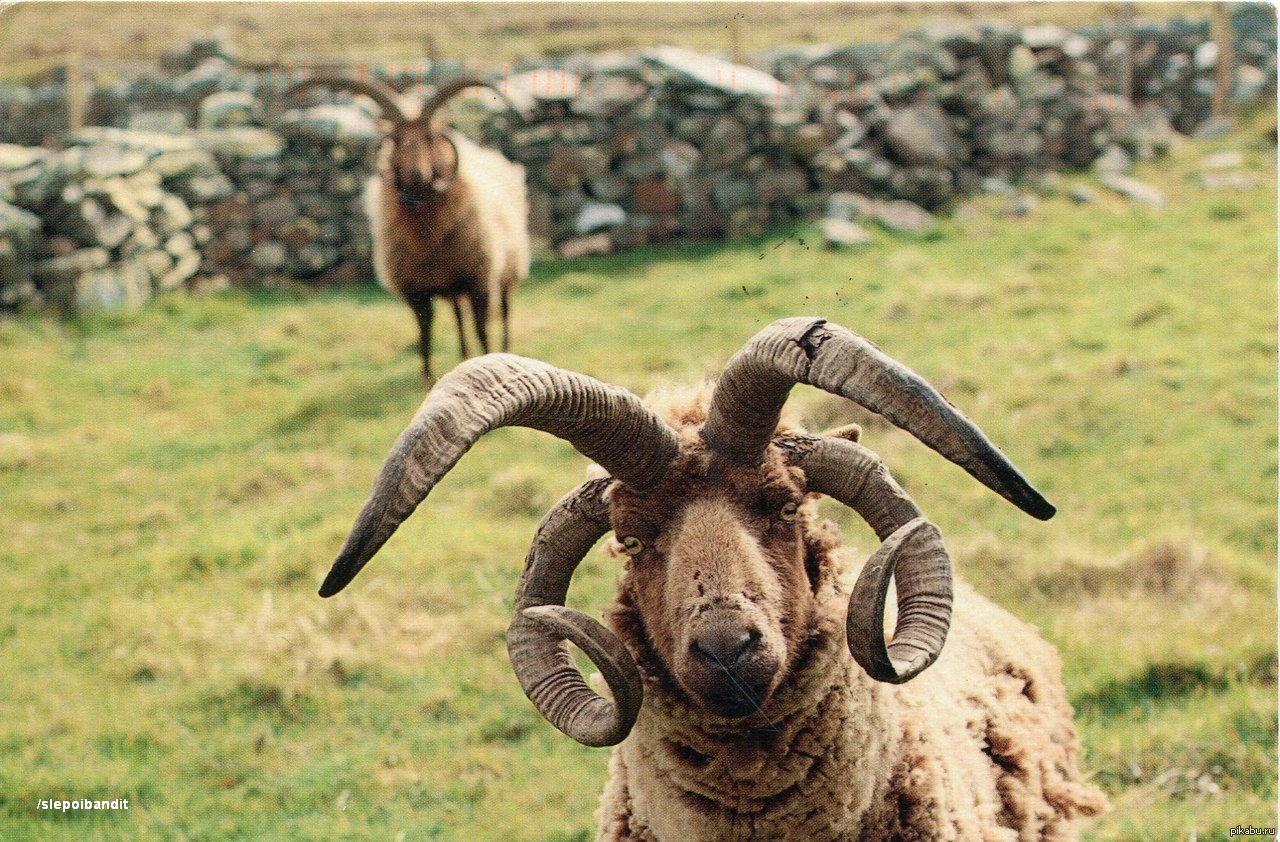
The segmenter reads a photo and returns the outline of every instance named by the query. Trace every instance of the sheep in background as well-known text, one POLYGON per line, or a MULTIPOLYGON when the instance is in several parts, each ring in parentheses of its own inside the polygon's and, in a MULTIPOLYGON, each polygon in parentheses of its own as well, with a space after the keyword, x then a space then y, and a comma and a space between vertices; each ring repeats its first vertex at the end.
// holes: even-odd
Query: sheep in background
POLYGON ((347 90, 368 96, 379 105, 389 125, 378 154, 375 174, 367 183, 364 198, 372 233, 375 270, 380 283, 409 305, 418 321, 424 379, 433 380, 430 360, 434 297, 450 299, 457 322, 461 357, 470 357, 463 307, 467 304, 482 353, 490 350, 488 330, 491 307, 496 305, 502 326, 502 351, 510 348, 509 307, 516 284, 529 274, 530 247, 527 227, 528 207, 524 168, 491 149, 481 147, 449 128, 435 116, 440 107, 466 88, 492 85, 475 77, 461 77, 442 82, 415 117, 407 117, 400 107, 394 90, 378 81, 321 74, 291 87, 289 95, 320 86, 347 90))
POLYGON ((852 430, 814 436, 779 421, 792 385, 802 382, 850 398, 905 429, 1032 516, 1047 520, 1055 510, 977 428, 918 376, 849 331, 815 318, 792 318, 767 327, 730 361, 709 400, 672 408, 663 419, 627 391, 535 361, 504 354, 468 361, 441 380, 395 445, 320 592, 327 597, 343 589, 479 436, 501 425, 529 426, 562 437, 609 472, 564 497, 540 523, 520 581, 508 641, 512 665, 528 697, 553 725, 587 746, 616 745, 601 806, 599 840, 1060 840, 1073 838, 1072 818, 1105 810, 1105 797, 1080 775, 1074 727, 1056 652, 1029 627, 961 585, 956 591, 957 621, 945 652, 953 599, 950 559, 937 531, 852 430), (563 605, 572 574, 587 551, 610 529, 626 565, 607 616, 612 629, 563 605), (834 528, 816 521, 814 500, 824 493, 859 512, 884 543, 860 570, 840 551, 834 528), (596 663, 612 698, 598 696, 578 673, 565 641, 572 641, 596 663), (886 647, 883 610, 891 577, 897 582, 896 630, 886 647))

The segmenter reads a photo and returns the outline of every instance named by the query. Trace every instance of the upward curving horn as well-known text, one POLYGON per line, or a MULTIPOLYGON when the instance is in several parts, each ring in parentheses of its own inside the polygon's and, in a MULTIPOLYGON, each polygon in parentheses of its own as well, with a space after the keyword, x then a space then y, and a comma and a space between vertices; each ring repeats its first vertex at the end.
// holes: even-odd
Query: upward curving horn
POLYGON ((339 74, 322 73, 290 86, 283 95, 287 98, 317 87, 326 87, 350 92, 367 96, 377 103, 387 118, 398 124, 406 122, 406 118, 397 101, 397 93, 388 85, 376 79, 356 79, 339 74))
POLYGON ((648 490, 662 478, 678 449, 677 435, 629 391, 534 360, 510 354, 491 354, 466 361, 440 379, 391 450, 354 525, 319 592, 328 598, 346 586, 469 448, 485 433, 507 425, 536 428, 564 439, 627 486, 638 491, 648 490))
MULTIPOLYGON (((1046 520, 1056 512, 982 432, 918 375, 880 351, 871 342, 823 319, 801 317, 778 320, 758 333, 729 361, 714 391, 702 434, 709 447, 724 458, 742 464, 759 464, 775 433, 783 405, 796 382, 808 384, 850 399, 889 419, 1030 515, 1046 520)), ((855 659, 874 679, 895 683, 907 681, 932 664, 940 653, 949 628, 952 601, 951 563, 936 527, 929 523, 872 452, 840 438, 783 436, 778 440, 791 461, 804 469, 810 489, 833 497, 860 512, 884 543, 864 568, 851 597, 847 620, 848 645, 855 659), (886 647, 883 635, 884 604, 891 577, 896 575, 899 615, 893 641, 886 647)))
POLYGON ((862 337, 820 318, 797 317, 780 319, 757 334, 728 362, 714 392, 702 435, 712 449, 732 461, 751 465, 761 461, 778 423, 783 405, 795 383, 805 383, 845 397, 883 416, 971 474, 976 479, 1033 517, 1047 521, 1056 511, 984 434, 920 376, 891 358, 862 337))
POLYGON ((444 104, 464 90, 473 87, 484 87, 492 90, 504 99, 513 112, 520 113, 496 85, 479 77, 471 76, 461 76, 442 82, 431 96, 425 100, 420 114, 415 120, 425 125, 444 104))

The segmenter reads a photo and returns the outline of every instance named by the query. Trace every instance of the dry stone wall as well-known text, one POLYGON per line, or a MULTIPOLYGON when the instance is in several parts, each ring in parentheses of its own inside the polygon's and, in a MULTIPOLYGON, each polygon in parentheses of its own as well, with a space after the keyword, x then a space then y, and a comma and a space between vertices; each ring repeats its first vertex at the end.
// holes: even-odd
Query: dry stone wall
MULTIPOLYGON (((554 68, 530 67, 494 79, 519 109, 516 114, 495 96, 466 98, 476 121, 466 129, 527 167, 533 232, 568 257, 678 239, 753 236, 774 222, 824 217, 823 230, 832 242, 856 243, 866 239, 855 218, 910 232, 929 228, 932 212, 974 191, 1010 192, 1019 180, 1066 168, 1093 167, 1141 201, 1141 186, 1124 182, 1130 162, 1158 155, 1177 133, 1214 131, 1209 108, 1218 56, 1206 23, 1135 26, 1130 38, 1113 27, 1078 30, 986 24, 931 26, 890 43, 770 51, 745 66, 667 46, 628 55, 574 56, 554 68)), ((65 306, 131 307, 162 290, 235 284, 355 282, 371 276, 369 231, 359 200, 377 138, 376 106, 363 98, 317 90, 289 109, 277 97, 290 74, 243 67, 219 41, 197 41, 158 67, 90 90, 84 130, 67 132, 65 79, 56 73, 37 85, 0 85, 0 310, 45 301, 65 306)), ((1275 98, 1275 16, 1267 6, 1235 6, 1237 70, 1232 95, 1240 106, 1275 98)), ((382 75, 402 91, 458 69, 442 65, 382 75)))

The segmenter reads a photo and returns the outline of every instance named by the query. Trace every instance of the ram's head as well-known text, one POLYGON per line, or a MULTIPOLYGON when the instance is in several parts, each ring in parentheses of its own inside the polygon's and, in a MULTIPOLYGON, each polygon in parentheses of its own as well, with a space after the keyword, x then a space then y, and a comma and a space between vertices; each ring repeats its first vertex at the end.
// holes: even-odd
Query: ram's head
POLYGON ((508 641, 512 664, 527 695, 554 726, 587 745, 614 745, 629 733, 643 700, 642 680, 634 656, 617 636, 592 618, 563 606, 571 577, 586 552, 609 530, 628 559, 628 593, 646 647, 637 654, 674 679, 692 702, 721 717, 742 717, 765 705, 793 667, 814 602, 817 547, 805 496, 826 493, 857 511, 883 541, 856 583, 847 614, 848 645, 854 658, 875 679, 896 683, 911 679, 936 660, 947 634, 951 607, 951 569, 940 535, 888 474, 877 457, 848 437, 777 431, 782 408, 792 386, 802 382, 847 397, 893 421, 1031 515, 1048 519, 1055 510, 979 430, 921 378, 847 330, 817 318, 790 318, 767 327, 728 363, 712 395, 705 421, 674 430, 629 392, 530 359, 496 354, 464 363, 437 384, 391 453, 320 593, 329 597, 348 583, 471 445, 484 433, 503 425, 532 426, 566 439, 610 474, 584 483, 557 504, 538 527, 521 579, 508 641), (579 646, 595 663, 612 691, 612 701, 592 692, 574 665, 565 640, 579 646), (884 604, 891 576, 897 581, 898 620, 891 644, 883 640, 884 604))
POLYGON ((284 96, 291 97, 312 89, 322 87, 365 95, 379 106, 384 126, 384 138, 378 154, 378 170, 396 189, 403 203, 410 205, 420 204, 448 192, 458 175, 458 151, 447 130, 447 124, 437 116, 438 109, 467 88, 485 87, 501 94, 493 84, 477 77, 464 76, 442 81, 412 117, 407 115, 395 90, 377 79, 359 79, 337 74, 318 74, 289 88, 284 96))

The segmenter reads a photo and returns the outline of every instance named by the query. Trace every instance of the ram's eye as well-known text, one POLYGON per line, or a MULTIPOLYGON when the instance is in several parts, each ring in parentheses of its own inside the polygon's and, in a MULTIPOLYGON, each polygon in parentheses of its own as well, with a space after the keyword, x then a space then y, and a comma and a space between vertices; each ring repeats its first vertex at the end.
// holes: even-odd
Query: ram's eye
POLYGON ((782 520, 788 522, 794 522, 797 518, 799 505, 794 502, 788 502, 781 507, 779 515, 782 520))
POLYGON ((628 536, 621 539, 620 543, 622 544, 623 552, 630 556, 635 556, 644 550, 644 543, 634 536, 628 536))

